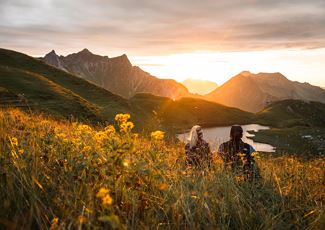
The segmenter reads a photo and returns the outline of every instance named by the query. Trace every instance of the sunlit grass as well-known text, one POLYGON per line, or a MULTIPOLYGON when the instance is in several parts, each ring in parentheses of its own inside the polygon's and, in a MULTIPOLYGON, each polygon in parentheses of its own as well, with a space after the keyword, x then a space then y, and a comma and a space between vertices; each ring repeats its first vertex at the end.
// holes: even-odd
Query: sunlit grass
POLYGON ((134 125, 127 114, 116 115, 116 123, 103 127, 93 127, 77 122, 60 121, 34 114, 27 114, 15 109, 0 110, 0 174, 1 178, 0 189, 0 226, 7 227, 40 228, 121 228, 142 229, 146 228, 181 229, 215 228, 220 229, 275 229, 300 228, 319 229, 323 227, 325 218, 324 207, 324 159, 305 161, 289 156, 273 157, 262 156, 258 161, 263 179, 253 183, 246 182, 239 177, 234 177, 223 170, 222 162, 215 157, 213 167, 208 171, 186 168, 183 145, 165 143, 163 131, 155 131, 148 137, 133 133, 134 125))

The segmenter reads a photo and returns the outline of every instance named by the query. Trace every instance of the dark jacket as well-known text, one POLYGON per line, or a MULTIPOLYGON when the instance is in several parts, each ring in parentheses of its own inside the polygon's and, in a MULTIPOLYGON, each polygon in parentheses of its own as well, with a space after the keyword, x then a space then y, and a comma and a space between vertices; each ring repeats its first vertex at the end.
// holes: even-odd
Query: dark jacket
POLYGON ((254 160, 251 154, 256 150, 250 145, 240 140, 237 144, 234 141, 230 140, 230 141, 222 143, 219 147, 218 152, 219 156, 224 160, 225 166, 226 167, 230 166, 233 171, 237 171, 242 169, 246 170, 250 170, 251 166, 254 162, 254 160))

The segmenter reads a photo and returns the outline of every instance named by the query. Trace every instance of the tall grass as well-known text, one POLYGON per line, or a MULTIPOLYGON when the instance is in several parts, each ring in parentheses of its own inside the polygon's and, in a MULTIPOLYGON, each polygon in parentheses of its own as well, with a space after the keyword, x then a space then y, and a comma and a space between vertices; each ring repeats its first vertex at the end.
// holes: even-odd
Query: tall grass
POLYGON ((324 159, 305 161, 289 156, 274 157, 264 156, 257 160, 263 179, 252 183, 244 181, 223 170, 222 162, 216 157, 212 168, 204 171, 185 167, 183 145, 165 143, 161 132, 153 133, 151 137, 146 138, 132 132, 133 124, 127 115, 116 116, 116 124, 105 127, 92 127, 76 122, 60 121, 34 114, 27 114, 15 109, 0 110, 0 227, 33 229, 37 228, 66 229, 74 228, 159 229, 285 229, 291 228, 320 229, 325 227, 324 197, 324 159))

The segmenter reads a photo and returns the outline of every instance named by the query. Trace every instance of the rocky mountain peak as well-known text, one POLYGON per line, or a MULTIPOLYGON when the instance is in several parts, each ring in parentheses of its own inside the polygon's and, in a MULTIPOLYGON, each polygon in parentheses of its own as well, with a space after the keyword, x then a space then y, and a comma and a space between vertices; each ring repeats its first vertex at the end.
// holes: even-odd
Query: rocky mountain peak
POLYGON ((58 56, 55 51, 56 50, 52 50, 52 51, 45 55, 45 57, 58 57, 58 56))
POLYGON ((115 63, 119 64, 120 65, 129 66, 127 67, 132 67, 132 65, 126 54, 123 54, 123 55, 111 58, 111 60, 115 63))
POLYGON ((83 50, 78 53, 82 54, 93 54, 86 48, 83 49, 83 50))
POLYGON ((54 66, 61 68, 62 67, 61 62, 59 57, 56 53, 55 50, 52 50, 52 51, 47 54, 46 54, 44 58, 47 63, 54 66))

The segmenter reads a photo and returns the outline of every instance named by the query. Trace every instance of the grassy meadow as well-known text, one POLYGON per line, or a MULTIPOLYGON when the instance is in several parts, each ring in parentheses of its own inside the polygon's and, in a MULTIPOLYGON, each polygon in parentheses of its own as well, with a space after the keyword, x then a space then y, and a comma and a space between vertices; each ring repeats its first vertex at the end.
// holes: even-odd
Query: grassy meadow
POLYGON ((278 156, 262 155, 256 159, 261 171, 262 179, 252 182, 245 181, 240 177, 235 177, 223 169, 223 164, 215 155, 213 167, 208 170, 202 170, 187 168, 184 163, 185 159, 183 144, 166 142, 162 131, 155 131, 146 136, 133 132, 134 126, 129 115, 125 114, 116 115, 114 124, 105 126, 91 126, 75 121, 58 120, 44 115, 29 113, 16 109, 1 109, 0 117, 0 228, 17 229, 94 229, 235 229, 324 229, 325 221, 324 158, 319 158, 307 161, 299 158, 287 155, 278 156))

